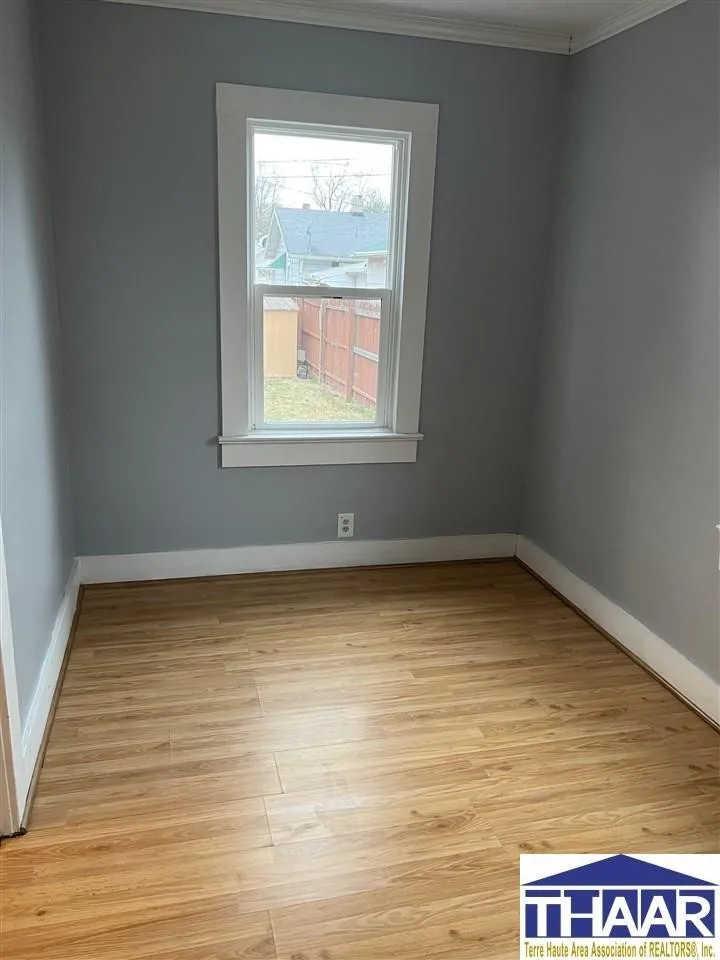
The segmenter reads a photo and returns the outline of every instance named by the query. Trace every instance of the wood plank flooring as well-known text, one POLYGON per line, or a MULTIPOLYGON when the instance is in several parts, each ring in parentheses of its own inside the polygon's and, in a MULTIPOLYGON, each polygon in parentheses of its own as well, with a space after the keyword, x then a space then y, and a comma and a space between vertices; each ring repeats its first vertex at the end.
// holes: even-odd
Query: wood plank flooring
POLYGON ((720 739, 715 732, 517 565, 512 561, 238 577, 87 588, 27 837, 4 842, 0 851, 0 955, 6 960, 502 960, 517 956, 519 853, 524 852, 714 852, 720 848, 719 770, 720 739))

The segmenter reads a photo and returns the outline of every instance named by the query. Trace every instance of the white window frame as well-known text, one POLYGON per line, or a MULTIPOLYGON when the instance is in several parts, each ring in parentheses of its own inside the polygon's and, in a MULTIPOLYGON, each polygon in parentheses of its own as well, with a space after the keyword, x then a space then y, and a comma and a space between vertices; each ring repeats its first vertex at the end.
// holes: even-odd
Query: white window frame
POLYGON ((223 467, 399 462, 416 461, 419 439, 419 416, 438 116, 438 105, 361 98, 224 84, 217 84, 218 188, 222 430, 219 440, 223 467), (337 289, 254 284, 253 211, 248 201, 253 174, 252 131, 283 128, 292 134, 301 125, 307 133, 372 140, 383 139, 403 145, 396 152, 394 217, 391 226, 395 256, 388 266, 390 289, 337 289), (256 312, 261 308, 263 293, 275 295, 328 297, 339 296, 382 300, 381 364, 378 370, 378 417, 376 423, 263 424, 259 417, 262 382, 262 325, 256 312))

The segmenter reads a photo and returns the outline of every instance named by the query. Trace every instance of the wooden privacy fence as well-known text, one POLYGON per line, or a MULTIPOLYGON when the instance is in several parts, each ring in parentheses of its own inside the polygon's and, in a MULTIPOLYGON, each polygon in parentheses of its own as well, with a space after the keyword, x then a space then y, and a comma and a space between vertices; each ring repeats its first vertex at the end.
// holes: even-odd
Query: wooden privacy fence
POLYGON ((378 359, 380 340, 380 301, 343 299, 298 298, 298 341, 300 350, 304 351, 305 358, 311 376, 348 400, 353 400, 367 406, 374 406, 377 399, 378 359))

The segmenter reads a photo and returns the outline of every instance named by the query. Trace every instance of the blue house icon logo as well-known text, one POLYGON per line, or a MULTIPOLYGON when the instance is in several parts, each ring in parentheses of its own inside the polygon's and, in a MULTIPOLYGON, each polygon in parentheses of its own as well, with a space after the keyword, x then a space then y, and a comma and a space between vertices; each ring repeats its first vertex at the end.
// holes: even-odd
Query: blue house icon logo
MULTIPOLYGON (((617 854, 524 883, 521 887, 522 935, 524 940, 539 942, 555 939, 616 939, 639 938, 662 941, 670 938, 712 941, 717 935, 718 884, 631 856, 617 854)), ((707 855, 708 870, 715 874, 718 857, 707 855)), ((549 857, 542 860, 566 860, 574 858, 549 857)), ((684 861, 684 855, 669 859, 684 861)))

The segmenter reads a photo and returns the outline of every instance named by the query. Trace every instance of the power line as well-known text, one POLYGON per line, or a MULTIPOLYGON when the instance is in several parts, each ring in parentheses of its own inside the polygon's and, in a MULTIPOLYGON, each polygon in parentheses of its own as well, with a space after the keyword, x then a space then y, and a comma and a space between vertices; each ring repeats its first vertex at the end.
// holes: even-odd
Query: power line
MULTIPOLYGON (((307 173, 309 174, 279 174, 276 179, 281 183, 286 180, 298 179, 311 180, 328 179, 345 178, 350 179, 354 178, 381 177, 391 178, 391 174, 387 173, 376 173, 320 174, 307 173)), ((267 177, 267 174, 260 175, 267 177)))
POLYGON ((258 164, 273 163, 346 163, 357 162, 358 157, 341 157, 337 158, 284 158, 273 160, 255 158, 258 164))

